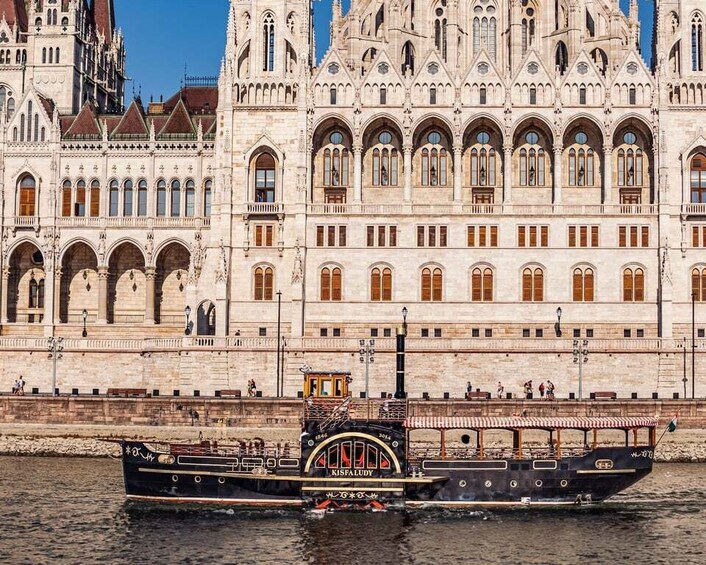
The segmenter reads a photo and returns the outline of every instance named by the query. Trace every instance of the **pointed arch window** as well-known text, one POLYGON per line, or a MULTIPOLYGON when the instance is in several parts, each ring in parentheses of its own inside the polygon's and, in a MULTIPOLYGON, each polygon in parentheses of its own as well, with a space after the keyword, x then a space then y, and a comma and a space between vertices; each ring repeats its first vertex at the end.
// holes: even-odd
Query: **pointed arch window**
POLYGON ((536 9, 533 3, 527 0, 523 0, 522 3, 521 38, 523 55, 535 44, 536 26, 536 9))
POLYGON ((342 297, 342 270, 338 267, 326 267, 322 269, 320 277, 320 299, 323 301, 341 301, 342 297))
POLYGON ((194 217, 195 213, 195 184, 193 180, 188 180, 186 184, 185 191, 185 217, 194 217))
POLYGON ((692 71, 704 71, 704 66, 703 62, 704 56, 703 23, 703 16, 699 13, 695 13, 691 21, 691 40, 692 62, 692 71))
POLYGON ((275 202, 275 159, 270 153, 262 153, 257 158, 255 165, 255 202, 275 202))
POLYGON ((692 203, 706 203, 706 154, 697 154, 692 158, 690 166, 690 181, 691 197, 690 199, 692 203))
POLYGON ((594 299, 594 271, 590 268, 576 268, 573 272, 572 280, 573 294, 572 292, 573 301, 578 302, 592 302, 594 299))
POLYGON ((474 57, 482 48, 486 51, 491 59, 495 60, 496 56, 496 41, 497 25, 495 16, 496 14, 496 6, 486 0, 482 0, 477 2, 473 9, 473 49, 474 57))
POLYGON ((496 151, 490 144, 490 134, 485 131, 481 131, 476 136, 476 142, 471 150, 471 182, 472 186, 495 186, 496 180, 496 151))
POLYGON ((523 270, 522 277, 522 301, 527 302, 540 302, 544 300, 544 273, 542 268, 538 267, 528 267, 523 270))
POLYGON ((642 268, 629 267, 623 270, 623 301, 628 302, 641 302, 645 300, 645 296, 644 291, 645 287, 644 272, 642 268))
POLYGON ((642 148, 636 143, 638 142, 636 134, 632 132, 626 132, 623 137, 623 143, 618 152, 618 185, 622 187, 643 186, 644 154, 642 148))
POLYGON ((256 267, 254 274, 254 300, 259 301, 268 301, 273 300, 273 269, 270 267, 256 267))
POLYGON ((374 147, 372 155, 373 162, 372 173, 372 182, 373 186, 398 186, 399 155, 397 150, 393 145, 393 135, 388 131, 383 131, 378 136, 378 144, 374 147))
POLYGON ((91 182, 90 195, 90 217, 99 217, 100 213, 100 196, 101 192, 100 187, 100 183, 98 180, 94 180, 91 182))
POLYGON ((448 48, 447 25, 446 6, 446 2, 443 0, 437 4, 434 13, 434 41, 435 49, 440 53, 443 60, 447 61, 448 48))
POLYGON ((147 199, 148 195, 147 186, 147 181, 143 179, 138 182, 138 194, 137 211, 137 215, 141 217, 147 216, 147 199))
POLYGON ((117 180, 111 180, 109 187, 109 215, 112 217, 117 217, 119 210, 119 185, 117 180))
POLYGON ((87 189, 85 180, 81 179, 77 182, 76 189, 76 193, 74 205, 74 215, 77 217, 85 217, 86 215, 87 189))
POLYGON ((158 217, 162 217, 166 216, 166 207, 167 197, 166 182, 163 180, 159 180, 157 184, 156 214, 158 217))
POLYGON ((29 284, 29 308, 34 309, 40 309, 44 308, 45 283, 44 279, 37 281, 33 274, 29 284))
POLYGON ((263 23, 263 70, 269 72, 274 71, 275 51, 275 23, 273 14, 269 12, 264 16, 263 23))
POLYGON ((36 213, 36 180, 30 175, 26 175, 19 181, 19 216, 34 216, 36 213))
POLYGON ((392 301, 392 270, 388 267, 374 267, 371 272, 370 284, 371 290, 371 301, 392 301))
POLYGON ((493 301, 493 270, 489 267, 475 267, 471 273, 471 300, 474 302, 489 302, 493 301))
POLYGON ((212 192, 213 180, 209 179, 205 181, 204 186, 203 214, 204 217, 210 217, 212 209, 212 192))
POLYGON ((124 183, 123 188, 123 217, 129 217, 133 215, 133 182, 131 179, 127 179, 124 183))
POLYGON ((171 202, 170 215, 173 217, 179 217, 181 208, 181 185, 179 180, 173 180, 171 184, 170 194, 171 198, 171 202))
POLYGON ((344 145, 344 136, 340 131, 335 131, 329 135, 329 144, 324 150, 323 185, 334 187, 341 186, 348 186, 349 182, 349 151, 344 145))
POLYGON ((588 135, 580 130, 574 137, 574 143, 571 147, 568 154, 569 160, 569 186, 594 186, 594 151, 588 144, 588 135))
POLYGON ((431 268, 427 267, 422 270, 421 277, 421 300, 424 301, 437 302, 442 301, 442 291, 443 277, 442 270, 437 267, 431 268))
POLYGON ((545 168, 545 152, 543 148, 540 144, 540 136, 534 131, 530 131, 525 136, 525 144, 521 149, 519 154, 520 158, 520 186, 545 186, 546 181, 545 168))
POLYGON ((448 158, 448 154, 446 150, 442 145, 442 136, 438 131, 433 131, 427 135, 427 143, 423 148, 421 154, 422 165, 421 170, 421 184, 424 186, 447 186, 448 158))

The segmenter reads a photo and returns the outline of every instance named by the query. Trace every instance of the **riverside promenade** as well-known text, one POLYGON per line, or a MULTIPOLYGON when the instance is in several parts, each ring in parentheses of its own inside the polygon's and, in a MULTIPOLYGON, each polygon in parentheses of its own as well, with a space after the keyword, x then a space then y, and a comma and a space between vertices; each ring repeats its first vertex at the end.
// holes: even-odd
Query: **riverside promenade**
MULTIPOLYGON (((197 397, 120 398, 100 396, 31 396, 0 396, 0 454, 25 455, 105 456, 117 453, 114 444, 96 441, 100 438, 130 437, 158 441, 180 441, 202 439, 230 440, 260 438, 270 442, 298 442, 301 424, 302 400, 289 398, 254 398, 232 399, 197 397)), ((511 400, 415 399, 409 401, 409 414, 419 416, 508 416, 515 415, 538 416, 656 416, 664 427, 674 415, 679 413, 679 428, 676 433, 666 434, 658 454, 658 461, 706 461, 706 400, 643 399, 623 400, 511 400)))

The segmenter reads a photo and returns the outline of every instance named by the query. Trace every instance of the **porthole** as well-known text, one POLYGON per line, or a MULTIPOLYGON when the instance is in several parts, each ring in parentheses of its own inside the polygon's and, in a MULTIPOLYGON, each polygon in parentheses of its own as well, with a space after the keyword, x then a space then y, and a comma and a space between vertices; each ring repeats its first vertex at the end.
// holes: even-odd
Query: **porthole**
POLYGON ((433 131, 428 135, 427 139, 430 144, 436 145, 440 143, 441 139, 441 135, 438 131, 433 131))
POLYGON ((465 480, 460 480, 459 482, 459 486, 462 488, 466 487, 467 484, 465 480))
POLYGON ((626 132, 623 137, 623 141, 627 144, 632 145, 636 143, 636 135, 632 132, 626 132))
POLYGON ((390 144, 392 140, 392 136, 390 132, 386 131, 382 131, 379 136, 378 139, 381 144, 390 144))
POLYGON ((175 483, 179 481, 177 480, 179 480, 177 475, 172 475, 172 481, 175 483))
POLYGON ((201 479, 202 480, 200 476, 195 476, 194 478, 194 482, 198 484, 201 483, 201 479))
POLYGON ((518 482, 515 480, 511 480, 510 483, 510 487, 512 488, 516 488, 518 486, 518 482))
POLYGON ((560 482, 560 486, 563 488, 567 487, 568 483, 568 481, 566 480, 561 480, 560 482))
POLYGON ((333 144, 338 145, 342 144, 343 140, 343 136, 340 132, 336 131, 337 132, 333 132, 330 136, 330 142, 333 144))
POLYGON ((398 441, 393 441, 392 443, 392 447, 395 448, 397 448, 399 445, 398 441))
POLYGON ((580 75, 586 75, 589 69, 588 65, 584 62, 580 62, 577 66, 577 70, 580 75))
POLYGON ((528 144, 534 145, 538 143, 539 139, 539 137, 537 133, 533 131, 531 131, 526 134, 525 139, 528 144))
POLYGON ((219 477, 218 479, 218 483, 222 485, 225 484, 225 478, 223 477, 219 477))
POLYGON ((314 440, 309 439, 311 440, 308 440, 307 444, 309 447, 313 446, 315 442, 314 441, 314 440))
POLYGON ((541 480, 536 480, 535 482, 535 486, 538 487, 542 487, 543 483, 541 480))
POLYGON ((492 486, 492 482, 490 480, 486 480, 485 483, 485 487, 490 488, 492 486))
POLYGON ((578 144, 582 145, 586 144, 588 139, 587 135, 583 132, 578 132, 575 137, 575 142, 578 144))
POLYGON ((484 131, 482 131, 477 134, 476 140, 477 138, 478 143, 483 144, 488 144, 490 140, 490 136, 488 132, 484 131))

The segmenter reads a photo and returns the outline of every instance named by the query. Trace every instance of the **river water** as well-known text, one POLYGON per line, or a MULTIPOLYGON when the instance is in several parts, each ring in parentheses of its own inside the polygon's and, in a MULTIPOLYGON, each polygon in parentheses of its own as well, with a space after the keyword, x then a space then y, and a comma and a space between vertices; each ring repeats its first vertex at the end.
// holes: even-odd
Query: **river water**
POLYGON ((706 464, 657 464, 652 475, 604 505, 564 509, 532 509, 465 511, 429 511, 318 515, 300 510, 270 511, 168 508, 127 503, 124 498, 120 462, 112 460, 21 457, 0 457, 0 563, 17 564, 65 563, 70 564, 197 564, 284 564, 295 563, 330 564, 428 564, 487 563, 576 564, 581 563, 706 564, 706 464))

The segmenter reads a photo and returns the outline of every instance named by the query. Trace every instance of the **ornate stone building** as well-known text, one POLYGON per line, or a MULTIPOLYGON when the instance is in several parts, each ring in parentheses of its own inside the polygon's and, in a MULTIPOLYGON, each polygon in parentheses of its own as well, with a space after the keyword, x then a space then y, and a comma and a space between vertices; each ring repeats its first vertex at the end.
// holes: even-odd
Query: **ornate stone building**
POLYGON ((1 369, 6 376, 27 364, 42 335, 68 337, 63 387, 103 387, 119 383, 188 392, 240 386, 256 375, 273 394, 278 366, 287 394, 299 389, 299 365, 346 368, 361 375, 357 340, 375 338, 383 362, 374 364, 373 392, 390 389, 394 330, 407 306, 413 392, 460 391, 470 371, 474 384, 490 389, 499 378, 513 391, 527 378, 552 378, 565 392, 577 390, 571 339, 587 339, 593 357, 584 389, 669 394, 682 391, 682 376, 692 369, 686 350, 706 346, 702 302, 706 301, 706 85, 703 6, 700 0, 657 0, 655 11, 651 69, 644 62, 636 0, 624 15, 617 0, 353 0, 347 15, 335 1, 329 51, 315 62, 311 4, 305 0, 231 0, 225 52, 217 84, 188 82, 172 99, 144 108, 138 99, 122 111, 124 52, 110 0, 37 2, 2 0, 0 31, 0 188, 2 195, 2 347, 15 362, 1 369), (106 364, 105 374, 86 373, 81 356, 106 364))

